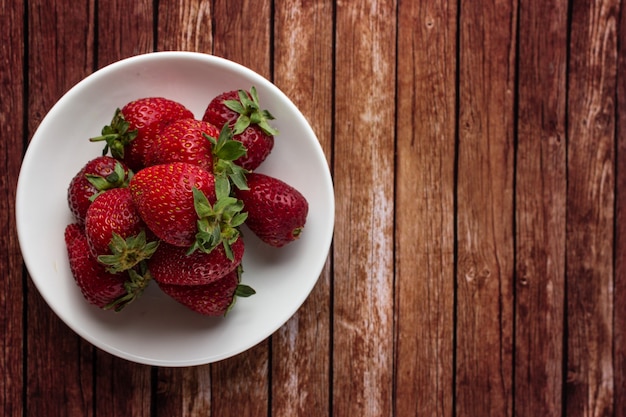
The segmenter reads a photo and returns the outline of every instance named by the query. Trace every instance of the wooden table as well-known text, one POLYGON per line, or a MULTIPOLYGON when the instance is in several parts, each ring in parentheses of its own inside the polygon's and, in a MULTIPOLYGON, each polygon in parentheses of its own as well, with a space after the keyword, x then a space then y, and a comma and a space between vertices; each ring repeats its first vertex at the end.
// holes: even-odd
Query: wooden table
POLYGON ((447 1, 162 0, 112 1, 13 0, 1 2, 0 159, 3 165, 0 202, 2 280, 0 284, 0 319, 3 341, 0 356, 0 414, 7 416, 500 416, 626 416, 626 90, 626 4, 616 0, 447 1), (299 106, 317 133, 333 174, 337 206, 333 248, 317 286, 297 314, 272 336, 245 353, 214 364, 185 368, 160 368, 130 363, 92 347, 59 320, 39 295, 23 265, 15 232, 14 196, 22 156, 41 119, 60 96, 83 77, 118 59, 156 50, 198 50, 240 62, 272 80, 299 106))

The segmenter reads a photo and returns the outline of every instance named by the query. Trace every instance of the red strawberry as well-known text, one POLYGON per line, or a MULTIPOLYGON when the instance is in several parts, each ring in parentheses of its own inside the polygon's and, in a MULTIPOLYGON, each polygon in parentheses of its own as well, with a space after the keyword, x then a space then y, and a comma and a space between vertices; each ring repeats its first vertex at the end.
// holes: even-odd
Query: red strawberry
POLYGON ((250 91, 236 90, 225 92, 214 98, 207 107, 203 116, 202 120, 209 122, 221 129, 224 125, 228 125, 234 130, 234 139, 240 141, 247 150, 247 154, 237 159, 235 163, 247 170, 253 171, 267 158, 274 146, 274 137, 278 132, 268 124, 268 120, 274 120, 273 114, 266 110, 261 110, 256 90, 253 86, 250 91))
POLYGON ((251 287, 240 284, 240 272, 236 269, 222 278, 209 284, 194 286, 158 283, 163 292, 191 310, 204 315, 211 316, 224 316, 232 307, 235 301, 236 297, 247 297, 256 293, 251 287))
POLYGON ((104 266, 91 256, 86 236, 79 224, 74 223, 67 226, 65 230, 65 242, 68 253, 69 265, 74 278, 84 297, 89 303, 101 308, 112 308, 118 311, 141 294, 150 279, 144 279, 133 270, 120 273, 109 273, 104 266))
POLYGON ((112 156, 123 161, 133 170, 138 170, 145 166, 145 154, 151 146, 152 142, 161 129, 176 120, 183 118, 194 118, 193 113, 180 103, 161 97, 146 97, 129 102, 120 110, 116 110, 110 125, 103 127, 101 136, 91 139, 91 141, 107 141, 104 150, 104 155, 110 150, 112 156))
POLYGON ((157 248, 158 242, 146 242, 145 225, 133 203, 129 188, 115 188, 106 191, 96 197, 88 209, 85 221, 85 231, 91 255, 100 262, 107 266, 110 272, 119 272, 130 269, 143 260, 149 258, 157 248))
POLYGON ((146 224, 160 239, 174 246, 191 247, 190 251, 198 249, 208 252, 221 243, 232 243, 238 235, 237 227, 246 219, 240 212, 243 204, 230 196, 229 180, 217 181, 214 175, 196 165, 184 162, 174 162, 144 168, 135 175, 129 185, 134 203, 146 224))
POLYGON ((247 177, 248 190, 235 190, 235 194, 243 203, 248 215, 246 222, 247 226, 263 241, 272 246, 279 247, 297 239, 303 230, 308 212, 308 203, 304 196, 295 188, 276 178, 260 173, 249 173, 247 177))
POLYGON ((68 205, 77 222, 83 225, 87 211, 93 199, 99 192, 113 188, 124 187, 128 185, 129 176, 131 175, 126 165, 109 156, 100 156, 91 160, 73 177, 68 188, 68 205))
POLYGON ((145 158, 145 165, 148 166, 179 161, 192 163, 201 167, 209 171, 213 171, 213 159, 211 142, 204 135, 215 138, 219 137, 219 130, 213 125, 209 123, 191 118, 186 118, 175 121, 163 128, 153 141, 153 145, 146 151, 145 158))
POLYGON ((129 186, 133 200, 142 218, 151 230, 162 240, 173 245, 187 247, 193 244, 197 230, 197 223, 198 217, 195 210, 193 188, 197 189, 208 198, 211 203, 216 202, 215 187, 215 180, 214 175, 194 164, 182 162, 175 162, 147 167, 137 173, 131 181, 129 186))
POLYGON ((224 246, 220 245, 208 253, 201 251, 195 251, 189 254, 185 248, 166 244, 162 244, 148 262, 148 267, 154 279, 159 283, 181 285, 203 285, 216 281, 235 269, 241 262, 244 251, 243 239, 239 238, 231 245, 232 253, 232 260, 228 257, 224 246))

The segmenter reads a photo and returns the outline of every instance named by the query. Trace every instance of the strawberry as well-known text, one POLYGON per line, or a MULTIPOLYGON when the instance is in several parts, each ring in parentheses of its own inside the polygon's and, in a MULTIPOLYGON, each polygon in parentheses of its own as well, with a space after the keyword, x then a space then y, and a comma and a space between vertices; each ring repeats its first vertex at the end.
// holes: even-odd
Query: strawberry
POLYGON ((209 171, 213 171, 213 159, 211 142, 204 135, 215 138, 219 137, 219 130, 213 125, 209 123, 191 118, 178 119, 162 129, 154 140, 152 146, 145 152, 145 165, 148 166, 179 161, 192 163, 201 167, 209 171))
POLYGON ((235 194, 243 203, 248 215, 246 225, 264 242, 275 247, 281 247, 288 243, 297 239, 303 230, 308 212, 308 203, 304 196, 293 187, 279 179, 260 173, 248 173, 247 180, 248 190, 235 190, 235 194))
POLYGON ((241 262, 244 251, 244 241, 239 237, 231 244, 232 256, 230 260, 224 246, 220 245, 208 253, 197 251, 187 254, 186 248, 166 244, 162 244, 148 262, 148 267, 154 279, 160 284, 191 285, 203 285, 216 281, 235 269, 241 262))
POLYGON ((124 187, 128 185, 129 178, 132 174, 126 165, 109 156, 99 156, 89 161, 72 179, 68 188, 68 205, 76 221, 80 224, 84 224, 86 214, 87 210, 95 196, 102 191, 113 188, 124 187))
POLYGON ((133 201, 145 223, 160 239, 174 246, 188 247, 190 252, 198 249, 208 252, 223 242, 228 253, 228 245, 234 242, 238 235, 238 227, 245 219, 245 215, 240 213, 243 206, 241 202, 230 196, 230 182, 223 178, 218 179, 211 173, 196 165, 184 162, 174 162, 144 168, 133 177, 129 185, 133 201))
POLYGON ((106 191, 97 196, 88 209, 85 221, 85 231, 91 255, 106 266, 110 272, 119 272, 130 269, 143 260, 149 258, 154 252, 159 244, 156 240, 147 244, 145 225, 133 203, 129 188, 115 188, 106 191))
POLYGON ((247 154, 237 159, 235 163, 247 170, 253 171, 267 158, 274 146, 274 137, 278 132, 267 122, 275 118, 268 110, 261 110, 258 95, 255 87, 251 87, 250 92, 242 90, 235 90, 224 92, 213 99, 208 105, 202 119, 222 129, 224 125, 228 125, 233 129, 234 139, 240 141, 247 150, 247 154))
POLYGON ((103 154, 106 154, 109 150, 114 158, 124 161, 130 168, 136 171, 145 166, 145 155, 151 146, 154 139, 161 129, 176 120, 184 118, 194 118, 193 113, 183 105, 175 101, 161 97, 146 97, 129 102, 121 109, 116 110, 110 124, 103 127, 101 136, 89 139, 93 141, 105 141, 106 143, 103 154))
POLYGON ((252 295, 256 292, 249 286, 240 284, 240 270, 237 268, 218 280, 208 284, 195 286, 158 283, 161 290, 178 302, 195 312, 208 316, 224 316, 230 311, 237 297, 247 297, 252 295))
POLYGON ((91 304, 104 309, 113 309, 119 311, 140 295, 149 282, 149 275, 141 276, 134 269, 120 273, 112 273, 107 271, 106 267, 91 256, 87 239, 81 226, 75 222, 66 226, 64 238, 67 250, 70 268, 73 276, 85 299, 91 304))
POLYGON ((195 211, 193 189, 197 189, 208 198, 210 202, 216 202, 215 187, 215 178, 212 174, 196 165, 184 162, 175 162, 147 167, 136 173, 129 185, 133 201, 148 228, 154 232, 157 237, 172 245, 188 247, 193 244, 197 230, 197 223, 198 217, 195 211))

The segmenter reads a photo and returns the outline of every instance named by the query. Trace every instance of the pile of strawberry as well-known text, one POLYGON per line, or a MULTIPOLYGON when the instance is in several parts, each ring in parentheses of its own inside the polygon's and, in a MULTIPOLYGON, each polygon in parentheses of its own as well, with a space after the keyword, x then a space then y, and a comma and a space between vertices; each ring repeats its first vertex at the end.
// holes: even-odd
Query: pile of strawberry
POLYGON ((89 140, 106 143, 102 155, 91 160, 73 177, 68 189, 68 204, 75 220, 64 229, 71 273, 86 300, 97 307, 118 311, 139 296, 153 279, 163 292, 190 309, 204 315, 219 316, 229 311, 237 297, 248 297, 256 291, 241 283, 244 243, 240 227, 244 224, 263 241, 274 247, 280 247, 298 238, 305 224, 309 204, 298 190, 281 180, 255 171, 272 151, 276 131, 268 122, 274 118, 269 111, 261 109, 256 89, 252 87, 249 91, 235 90, 221 94, 210 101, 201 120, 182 104, 162 97, 139 98, 116 110, 110 125, 102 127, 101 135, 89 140))

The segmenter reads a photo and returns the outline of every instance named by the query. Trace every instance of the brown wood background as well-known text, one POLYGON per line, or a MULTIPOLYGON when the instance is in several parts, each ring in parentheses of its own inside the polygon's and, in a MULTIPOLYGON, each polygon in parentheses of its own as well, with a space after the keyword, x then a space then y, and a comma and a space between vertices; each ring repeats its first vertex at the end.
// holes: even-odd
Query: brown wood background
POLYGON ((349 416, 569 416, 626 417, 626 121, 626 3, 616 0, 356 0, 352 1, 306 0, 80 0, 0 0, 0 159, 3 171, 0 183, 0 249, 2 277, 0 284, 0 414, 7 416, 349 416), (84 76, 118 59, 157 50, 203 51, 242 63, 274 81, 300 108, 316 130, 335 181, 337 215, 333 248, 316 288, 297 314, 271 337, 246 353, 214 364, 187 368, 158 368, 130 363, 98 350, 77 336, 51 312, 30 280, 21 259, 15 231, 14 197, 22 156, 35 129, 57 99, 84 76))

